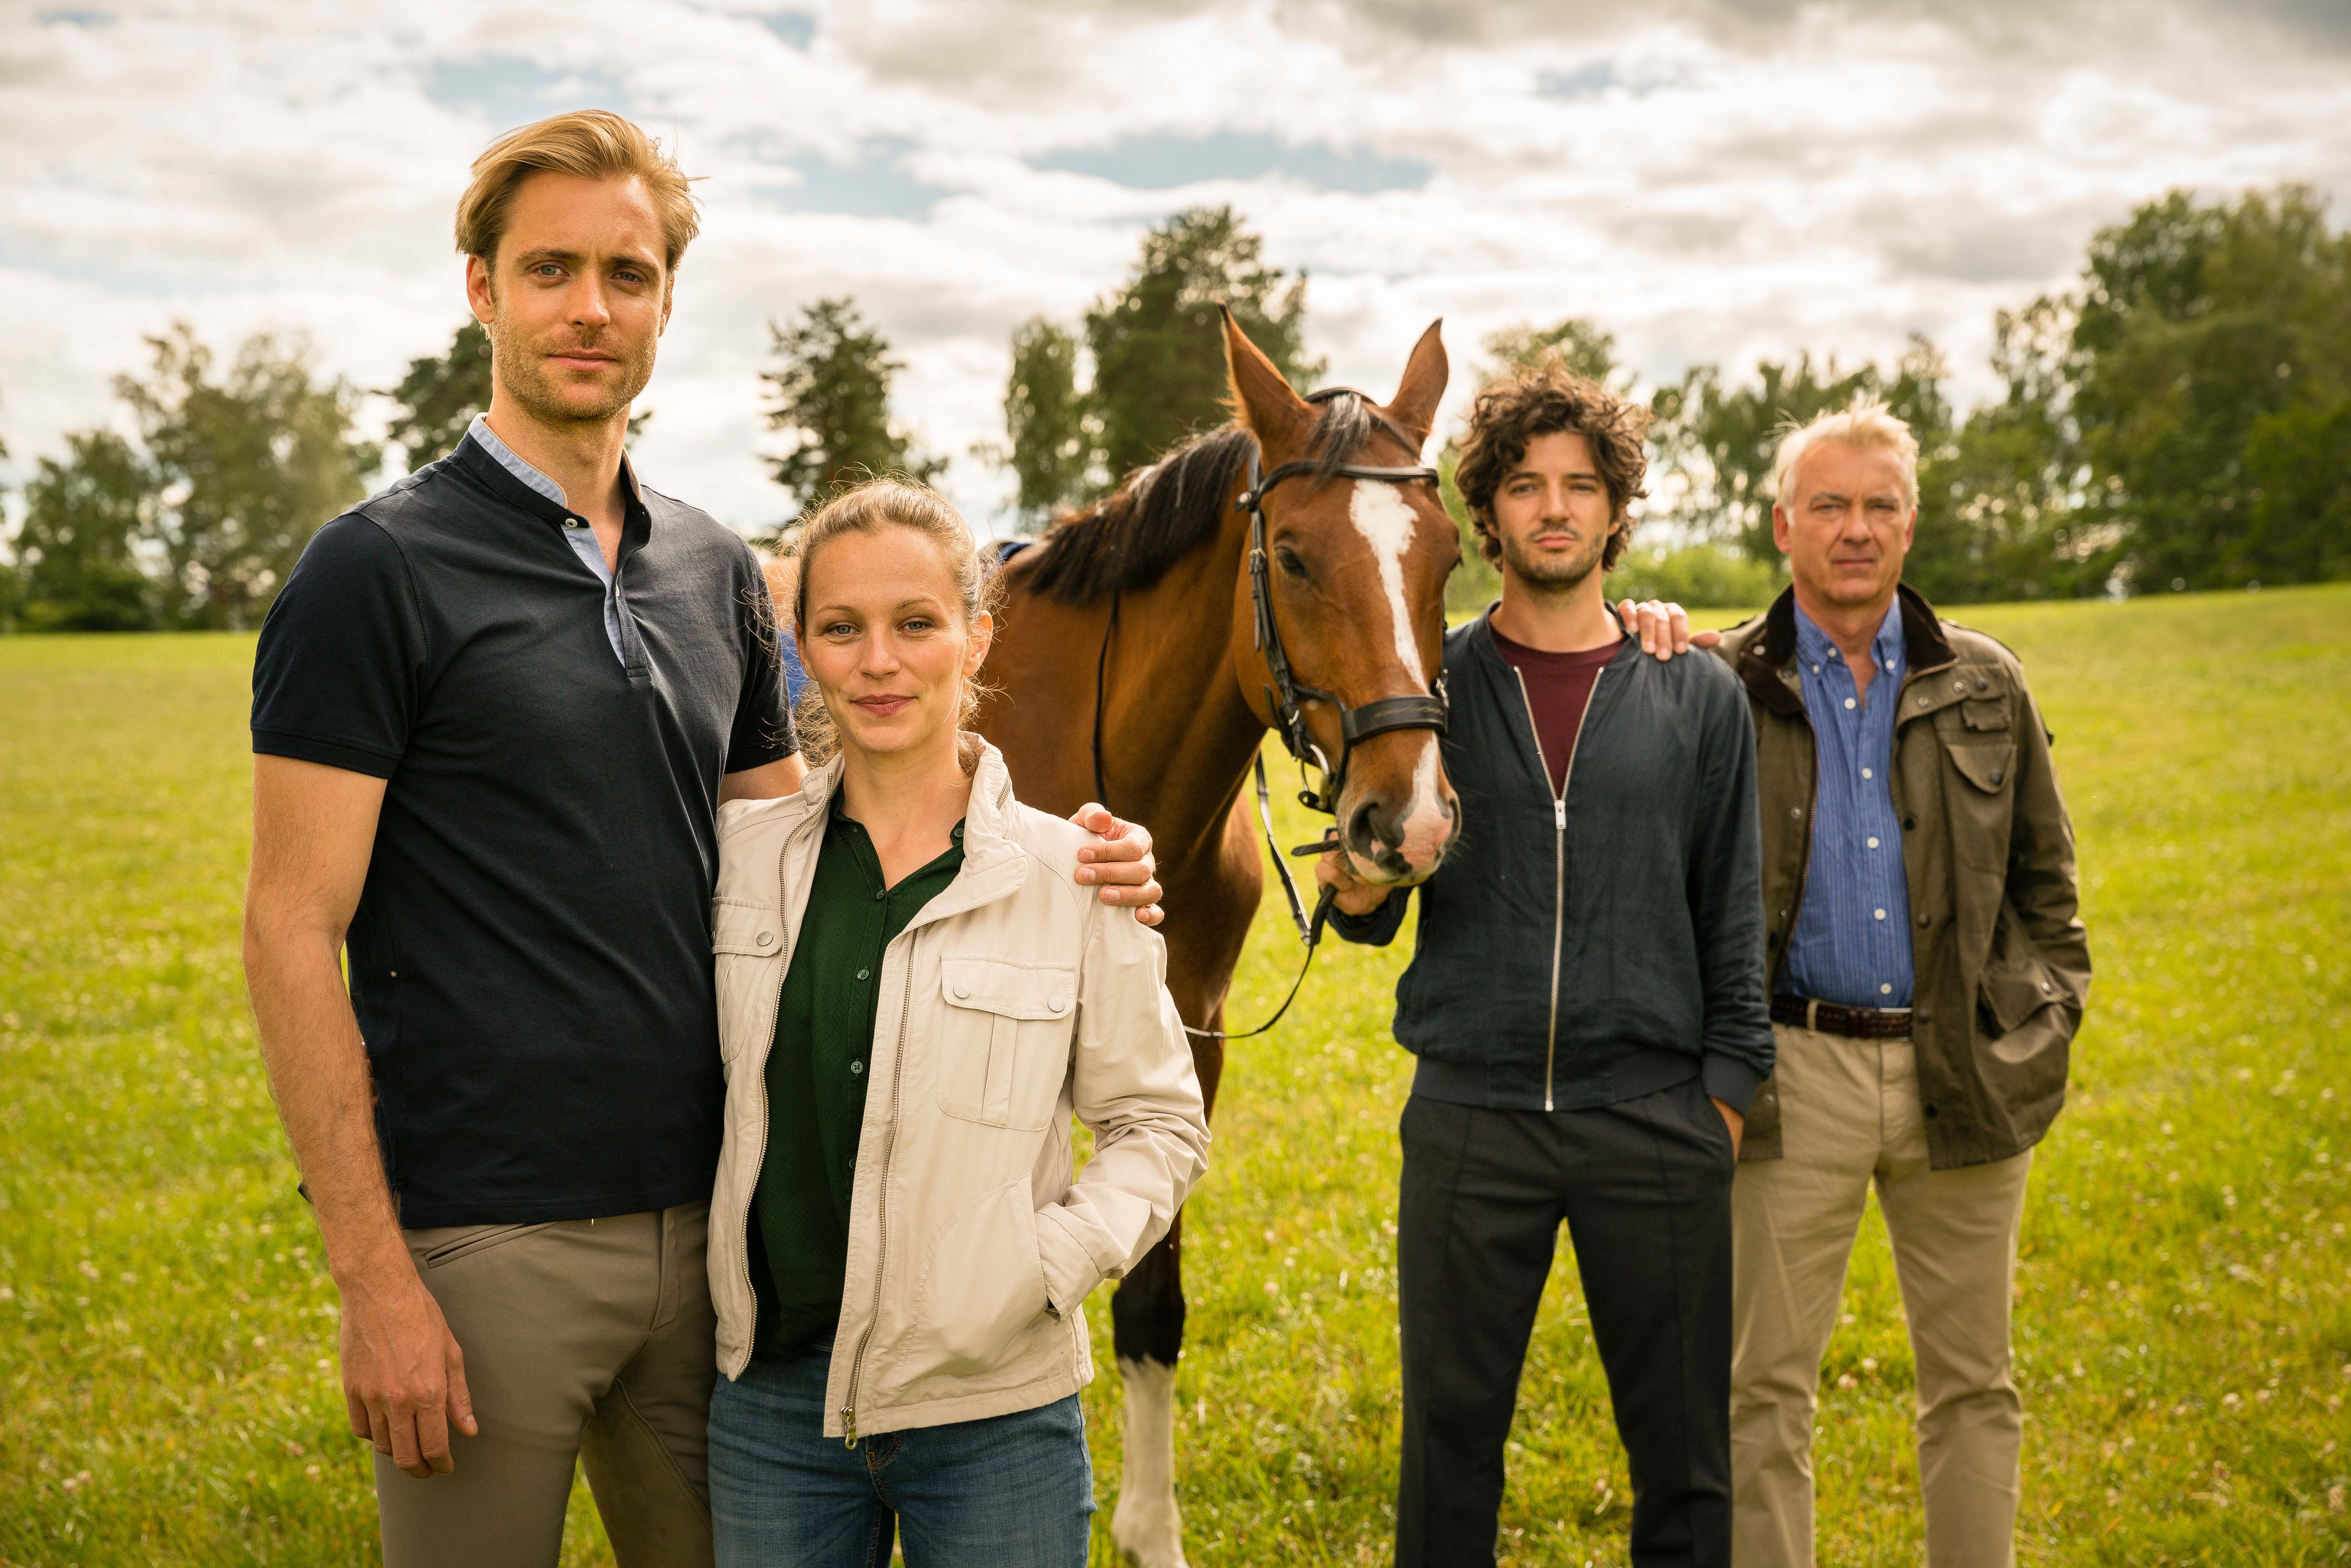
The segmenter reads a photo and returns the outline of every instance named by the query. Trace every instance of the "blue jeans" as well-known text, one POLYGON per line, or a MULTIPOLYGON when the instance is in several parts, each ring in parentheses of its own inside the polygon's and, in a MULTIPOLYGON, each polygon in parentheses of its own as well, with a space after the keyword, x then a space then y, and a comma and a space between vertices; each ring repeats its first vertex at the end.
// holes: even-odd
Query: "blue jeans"
POLYGON ((1077 1395, 1029 1410, 981 1419, 864 1437, 853 1448, 822 1432, 831 1351, 820 1349, 781 1363, 752 1362, 739 1380, 717 1379, 709 1418, 709 1486, 718 1568, 884 1568, 903 1518, 904 1559, 910 1568, 955 1568, 983 1562, 992 1568, 1084 1568, 1094 1502, 1081 1406, 1077 1395))

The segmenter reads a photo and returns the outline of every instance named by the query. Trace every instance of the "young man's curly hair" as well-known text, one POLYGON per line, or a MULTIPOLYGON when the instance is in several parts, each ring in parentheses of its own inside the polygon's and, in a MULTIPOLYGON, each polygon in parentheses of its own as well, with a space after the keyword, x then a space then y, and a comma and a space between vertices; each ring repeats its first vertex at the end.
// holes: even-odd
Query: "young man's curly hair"
POLYGON ((1555 360, 1493 381, 1477 394, 1454 476, 1479 537, 1481 555, 1489 562, 1499 563, 1502 550, 1494 528, 1493 500, 1502 481, 1522 462, 1531 441, 1544 435, 1565 433, 1583 435, 1609 496, 1614 528, 1604 549, 1602 570, 1613 570, 1628 546, 1633 526, 1627 512, 1630 501, 1644 497, 1646 460, 1645 439, 1651 417, 1648 408, 1618 397, 1596 382, 1573 373, 1555 360))

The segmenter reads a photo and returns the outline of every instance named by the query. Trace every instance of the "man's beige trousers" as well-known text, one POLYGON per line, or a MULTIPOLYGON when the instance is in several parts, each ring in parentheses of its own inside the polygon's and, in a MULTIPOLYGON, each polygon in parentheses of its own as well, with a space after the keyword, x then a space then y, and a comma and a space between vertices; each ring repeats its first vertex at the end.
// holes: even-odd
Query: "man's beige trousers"
POLYGON ((1862 1041, 1792 1027, 1774 1026, 1784 1157, 1740 1165, 1734 1185, 1734 1299, 1731 1436, 1735 1568, 1811 1568, 1814 1562, 1813 1439, 1819 1368, 1835 1324, 1850 1253, 1873 1180, 1889 1234, 1916 1364, 1917 1448, 1929 1568, 2010 1568, 2020 1479, 2022 1405, 2012 1379, 2009 1310, 2031 1152, 1996 1163, 1937 1171, 1929 1167, 1911 1040, 1862 1041))
POLYGON ((408 1247, 461 1348, 479 1436, 451 1435, 454 1474, 416 1479, 379 1454, 375 1461, 385 1568, 556 1568, 576 1462, 581 1461, 621 1568, 707 1568, 713 1560, 706 1481, 706 1419, 715 1374, 715 1322, 706 1280, 707 1203, 659 1211, 591 1220, 408 1230, 408 1247))

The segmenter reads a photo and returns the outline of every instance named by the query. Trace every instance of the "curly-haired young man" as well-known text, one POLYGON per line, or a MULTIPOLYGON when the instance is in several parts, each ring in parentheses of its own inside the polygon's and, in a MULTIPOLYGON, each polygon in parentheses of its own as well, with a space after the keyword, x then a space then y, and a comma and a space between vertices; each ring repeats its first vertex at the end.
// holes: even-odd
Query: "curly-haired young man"
MULTIPOLYGON (((1416 954, 1399 987, 1395 1034, 1419 1060, 1405 1115, 1398 1249, 1405 1410, 1395 1558, 1400 1565, 1492 1563, 1505 1449, 1525 1352, 1562 1220, 1568 1225, 1633 1480, 1632 1558, 1641 1565, 1729 1562, 1730 1184, 1744 1110, 1773 1061, 1765 990, 1753 729, 1739 685, 1713 661, 1652 661, 1604 602, 1604 575, 1626 548, 1629 503, 1643 494, 1645 412, 1552 365, 1491 384, 1478 398, 1456 476, 1487 554, 1502 574, 1499 603, 1447 636, 1444 667, 1452 709, 1443 761, 1466 808, 1458 843, 1424 884, 1416 954)), ((1406 896, 1357 882, 1330 855, 1317 875, 1335 889, 1342 936, 1383 945, 1400 928, 1406 896)))

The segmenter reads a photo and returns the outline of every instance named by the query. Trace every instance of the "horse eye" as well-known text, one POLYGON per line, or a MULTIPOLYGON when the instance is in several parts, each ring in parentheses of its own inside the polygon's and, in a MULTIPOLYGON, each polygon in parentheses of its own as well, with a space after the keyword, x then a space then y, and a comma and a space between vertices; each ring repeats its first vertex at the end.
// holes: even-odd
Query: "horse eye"
POLYGON ((1304 579, 1310 575, 1302 560, 1288 546, 1278 546, 1274 552, 1276 559, 1285 572, 1292 576, 1304 579))

